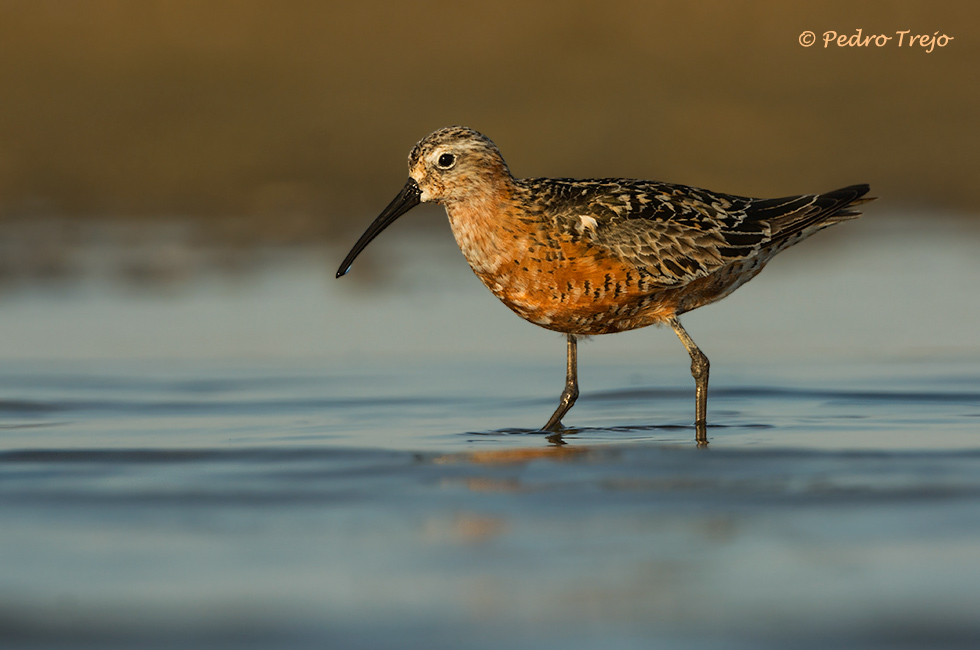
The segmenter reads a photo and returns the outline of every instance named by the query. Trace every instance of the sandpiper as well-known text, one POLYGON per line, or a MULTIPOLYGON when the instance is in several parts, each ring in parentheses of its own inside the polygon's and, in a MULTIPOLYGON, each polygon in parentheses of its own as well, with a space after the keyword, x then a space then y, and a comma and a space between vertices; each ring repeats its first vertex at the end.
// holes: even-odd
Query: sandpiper
POLYGON ((723 298, 758 274, 773 256, 819 230, 861 215, 851 208, 867 201, 868 184, 854 185, 826 193, 762 199, 731 195, 671 183, 615 178, 581 180, 562 178, 515 179, 493 141, 468 127, 454 126, 437 130, 417 143, 408 157, 409 177, 404 187, 354 245, 337 272, 338 278, 347 273, 357 255, 385 228, 420 202, 444 204, 455 239, 473 271, 496 297, 526 321, 567 335, 567 377, 558 407, 542 429, 560 432, 562 419, 579 396, 577 377, 577 337, 613 333, 658 324, 669 323, 691 356, 696 389, 695 422, 698 442, 704 444, 709 361, 678 321, 681 314, 723 298))

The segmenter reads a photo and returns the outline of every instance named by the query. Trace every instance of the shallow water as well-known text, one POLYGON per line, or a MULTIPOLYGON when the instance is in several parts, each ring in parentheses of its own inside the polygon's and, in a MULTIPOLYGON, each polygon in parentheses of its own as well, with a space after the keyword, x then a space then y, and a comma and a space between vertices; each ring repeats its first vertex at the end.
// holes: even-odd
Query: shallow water
POLYGON ((553 409, 563 382, 562 338, 525 325, 494 302, 451 256, 440 261, 445 239, 414 243, 410 251, 379 240, 379 255, 406 270, 386 284, 338 283, 315 257, 289 254, 245 281, 204 277, 179 290, 133 291, 99 281, 7 293, 0 305, 0 642, 11 647, 476 647, 592 648, 977 647, 980 637, 980 347, 976 340, 976 244, 951 221, 946 232, 904 221, 880 238, 858 229, 854 241, 836 238, 832 265, 821 247, 773 266, 727 301, 690 315, 684 323, 712 360, 707 449, 694 445, 693 386, 683 349, 668 329, 597 338, 581 346, 582 395, 559 442, 536 431, 553 409), (930 264, 896 262, 914 243, 930 264))

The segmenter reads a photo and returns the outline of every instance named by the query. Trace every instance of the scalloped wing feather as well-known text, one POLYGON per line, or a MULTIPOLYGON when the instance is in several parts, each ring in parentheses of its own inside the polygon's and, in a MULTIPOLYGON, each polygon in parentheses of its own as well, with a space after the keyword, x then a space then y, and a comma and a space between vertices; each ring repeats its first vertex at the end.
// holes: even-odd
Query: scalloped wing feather
POLYGON ((548 215, 561 232, 574 239, 580 239, 632 264, 652 281, 664 287, 681 286, 709 275, 725 266, 762 255, 768 257, 824 227, 860 215, 846 207, 864 201, 859 199, 868 190, 867 186, 853 186, 821 195, 804 195, 770 199, 758 199, 718 193, 682 185, 621 179, 574 180, 568 179, 529 179, 521 182, 531 190, 539 206, 538 215, 548 215))

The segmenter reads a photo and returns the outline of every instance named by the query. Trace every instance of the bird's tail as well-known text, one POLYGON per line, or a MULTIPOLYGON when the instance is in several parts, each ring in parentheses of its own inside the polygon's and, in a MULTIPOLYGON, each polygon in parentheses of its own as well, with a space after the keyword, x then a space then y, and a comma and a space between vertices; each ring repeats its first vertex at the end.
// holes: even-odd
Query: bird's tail
POLYGON ((863 196, 870 190, 869 184, 858 184, 832 191, 818 196, 816 203, 825 219, 837 221, 841 221, 858 217, 863 213, 853 208, 862 204, 872 201, 876 198, 863 196))
POLYGON ((861 216, 861 212, 854 208, 875 199, 872 197, 864 197, 870 188, 868 184, 857 184, 818 195, 798 197, 798 200, 806 201, 800 208, 771 219, 774 234, 773 239, 780 242, 796 241, 826 227, 861 216))

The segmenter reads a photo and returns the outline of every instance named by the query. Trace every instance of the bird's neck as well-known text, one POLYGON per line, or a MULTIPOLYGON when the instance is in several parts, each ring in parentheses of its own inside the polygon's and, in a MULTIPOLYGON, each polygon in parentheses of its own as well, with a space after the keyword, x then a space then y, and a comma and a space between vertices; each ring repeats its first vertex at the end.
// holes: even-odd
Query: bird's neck
POLYGON ((446 204, 447 213, 456 241, 472 269, 479 275, 493 274, 504 264, 513 259, 512 247, 517 225, 518 207, 516 197, 516 189, 513 179, 508 178, 506 182, 500 182, 484 191, 473 194, 462 200, 446 204))

